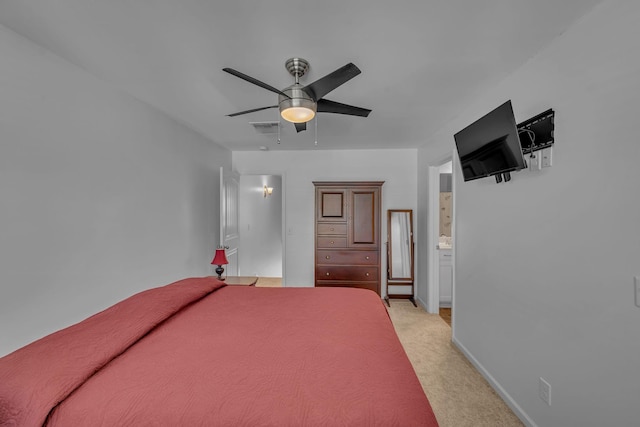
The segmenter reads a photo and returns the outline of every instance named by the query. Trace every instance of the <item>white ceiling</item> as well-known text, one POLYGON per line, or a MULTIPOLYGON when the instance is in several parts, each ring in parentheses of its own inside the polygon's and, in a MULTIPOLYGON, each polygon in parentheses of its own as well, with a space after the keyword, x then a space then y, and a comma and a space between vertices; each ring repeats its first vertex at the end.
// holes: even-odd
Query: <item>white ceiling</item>
POLYGON ((0 23, 91 73, 165 113, 231 150, 284 149, 356 149, 411 148, 421 146, 429 135, 454 118, 472 98, 488 90, 564 32, 568 27, 602 0, 314 0, 4 0, 0 2, 0 23), (278 120, 277 108, 231 118, 225 115, 239 111, 277 104, 277 95, 222 71, 223 66, 233 68, 280 89, 294 83, 283 64, 289 57, 303 57, 312 65, 300 82, 306 85, 352 61, 363 73, 326 95, 332 100, 373 110, 368 118, 319 113, 317 148, 314 144, 314 123, 309 123, 308 130, 297 135, 292 124, 283 121, 281 144, 277 144, 277 135, 259 135, 249 123, 278 120))

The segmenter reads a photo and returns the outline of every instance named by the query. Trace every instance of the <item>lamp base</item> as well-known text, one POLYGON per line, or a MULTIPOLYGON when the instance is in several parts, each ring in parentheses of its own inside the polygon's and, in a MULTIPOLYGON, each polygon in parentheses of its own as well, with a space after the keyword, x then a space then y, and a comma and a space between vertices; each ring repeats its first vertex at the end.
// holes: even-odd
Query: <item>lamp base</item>
POLYGON ((223 271, 224 273, 224 269, 221 265, 217 265, 219 266, 215 269, 215 271, 218 275, 218 280, 224 281, 226 279, 222 277, 223 271))

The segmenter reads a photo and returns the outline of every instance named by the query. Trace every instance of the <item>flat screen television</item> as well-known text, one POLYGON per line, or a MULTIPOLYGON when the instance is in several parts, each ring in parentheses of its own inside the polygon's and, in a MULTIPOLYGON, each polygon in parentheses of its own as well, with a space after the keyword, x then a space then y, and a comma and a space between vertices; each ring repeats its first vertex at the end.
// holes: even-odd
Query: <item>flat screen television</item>
POLYGON ((456 145, 461 164, 463 175, 465 181, 496 175, 496 181, 501 182, 500 174, 504 174, 507 181, 510 177, 509 173, 525 168, 526 164, 523 156, 511 102, 509 100, 454 135, 456 145))

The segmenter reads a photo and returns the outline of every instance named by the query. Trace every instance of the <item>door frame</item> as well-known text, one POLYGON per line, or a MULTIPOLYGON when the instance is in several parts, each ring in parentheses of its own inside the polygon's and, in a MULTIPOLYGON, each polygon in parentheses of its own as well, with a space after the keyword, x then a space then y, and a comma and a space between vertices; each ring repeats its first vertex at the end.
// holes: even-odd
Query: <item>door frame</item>
POLYGON ((451 306, 453 311, 455 296, 455 229, 456 225, 455 190, 455 172, 456 168, 455 157, 452 152, 448 155, 441 158, 428 168, 428 207, 427 220, 428 224, 427 241, 427 261, 428 265, 427 290, 427 311, 430 313, 438 314, 440 301, 439 282, 440 277, 439 272, 439 253, 437 247, 439 243, 439 219, 440 167, 449 162, 452 162, 452 204, 453 208, 452 223, 452 240, 453 244, 452 257, 453 270, 452 287, 452 299, 451 306))

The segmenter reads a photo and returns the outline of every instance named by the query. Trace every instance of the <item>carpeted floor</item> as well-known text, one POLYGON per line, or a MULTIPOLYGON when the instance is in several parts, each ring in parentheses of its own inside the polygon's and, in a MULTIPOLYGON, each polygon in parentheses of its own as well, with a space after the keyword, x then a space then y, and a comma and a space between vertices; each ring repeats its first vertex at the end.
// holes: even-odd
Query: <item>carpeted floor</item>
POLYGON ((393 300, 388 310, 392 321, 405 350, 421 382, 441 427, 514 427, 523 425, 504 402, 456 347, 451 342, 451 329, 440 316, 428 313, 421 308, 416 308, 409 301, 393 300))

